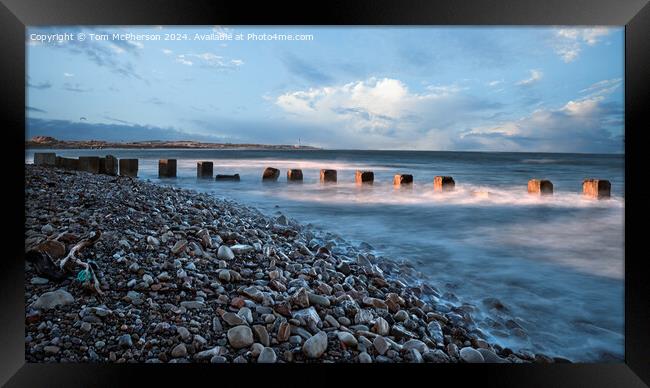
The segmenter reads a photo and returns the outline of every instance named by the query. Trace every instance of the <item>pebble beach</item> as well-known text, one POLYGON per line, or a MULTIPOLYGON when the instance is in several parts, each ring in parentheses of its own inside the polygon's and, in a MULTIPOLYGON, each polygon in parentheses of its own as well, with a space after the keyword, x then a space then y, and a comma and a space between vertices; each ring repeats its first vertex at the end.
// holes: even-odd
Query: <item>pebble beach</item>
POLYGON ((81 288, 77 268, 67 272, 63 279, 47 279, 30 261, 25 263, 25 354, 27 362, 174 363, 488 363, 569 362, 565 359, 511 349, 489 342, 473 324, 471 308, 449 307, 435 284, 407 282, 404 275, 416 271, 411 264, 374 256, 369 250, 347 242, 345 237, 317 230, 282 215, 272 218, 247 205, 205 194, 128 177, 101 175, 25 164, 25 250, 46 253, 56 263, 68 254, 72 247, 92 233, 101 233, 101 238, 78 253, 82 262, 93 262, 101 293, 81 288))

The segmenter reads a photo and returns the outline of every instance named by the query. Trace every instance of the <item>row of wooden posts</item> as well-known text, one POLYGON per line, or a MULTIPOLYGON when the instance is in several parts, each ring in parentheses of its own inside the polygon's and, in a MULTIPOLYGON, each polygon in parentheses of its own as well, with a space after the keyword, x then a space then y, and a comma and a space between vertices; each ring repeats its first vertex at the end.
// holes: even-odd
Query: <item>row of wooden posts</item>
MULTIPOLYGON (((138 171, 138 159, 118 159, 111 155, 104 157, 94 156, 80 157, 76 159, 57 156, 53 153, 34 153, 34 165, 48 165, 70 169, 110 175, 119 175, 124 176, 137 177, 138 171)), ((609 198, 611 194, 611 185, 609 181, 600 179, 584 179, 582 186, 584 195, 594 198, 609 198)), ((213 161, 198 161, 197 166, 197 178, 213 178, 218 181, 240 181, 239 174, 226 175, 222 174, 213 175, 214 167, 213 161)), ((528 193, 539 195, 553 195, 553 185, 550 180, 538 179, 530 179, 527 187, 528 193)), ((159 178, 175 178, 177 174, 177 159, 161 159, 158 164, 159 178)), ((452 176, 435 176, 433 181, 434 191, 446 192, 455 190, 455 182, 452 176)), ((360 184, 372 184, 374 180, 374 172, 358 170, 355 173, 355 183, 360 184)), ((393 185, 399 187, 413 185, 413 174, 396 174, 393 179, 393 185)), ((337 183, 337 171, 332 169, 320 169, 320 181, 324 183, 337 183)), ((262 181, 277 181, 280 175, 280 170, 272 167, 266 167, 262 174, 262 181)), ((301 169, 287 169, 287 182, 301 182, 303 178, 303 173, 301 169)))

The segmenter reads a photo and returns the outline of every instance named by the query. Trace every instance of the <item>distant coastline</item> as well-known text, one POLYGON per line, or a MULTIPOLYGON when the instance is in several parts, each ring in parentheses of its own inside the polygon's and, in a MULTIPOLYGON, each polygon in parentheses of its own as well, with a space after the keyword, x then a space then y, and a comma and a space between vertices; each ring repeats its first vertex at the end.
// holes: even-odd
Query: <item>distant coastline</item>
POLYGON ((311 146, 297 145, 279 145, 257 144, 215 143, 183 140, 175 141, 161 141, 157 140, 124 142, 118 142, 94 140, 76 140, 74 141, 62 140, 47 136, 36 136, 31 139, 25 141, 25 148, 28 149, 253 149, 276 150, 319 150, 320 148, 311 146))

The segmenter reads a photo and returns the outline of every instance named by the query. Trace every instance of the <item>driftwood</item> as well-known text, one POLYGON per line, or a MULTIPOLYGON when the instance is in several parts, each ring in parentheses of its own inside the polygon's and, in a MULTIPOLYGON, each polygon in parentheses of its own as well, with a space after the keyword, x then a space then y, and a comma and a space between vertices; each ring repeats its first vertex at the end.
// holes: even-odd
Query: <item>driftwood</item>
POLYGON ((69 272, 73 272, 76 266, 83 267, 85 272, 82 279, 78 279, 81 281, 84 288, 94 291, 101 295, 103 294, 96 276, 95 271, 97 269, 96 264, 91 262, 87 263, 81 260, 78 256, 81 250, 96 243, 100 239, 101 235, 100 230, 95 232, 91 232, 88 237, 75 244, 70 250, 68 254, 59 263, 59 268, 69 272))

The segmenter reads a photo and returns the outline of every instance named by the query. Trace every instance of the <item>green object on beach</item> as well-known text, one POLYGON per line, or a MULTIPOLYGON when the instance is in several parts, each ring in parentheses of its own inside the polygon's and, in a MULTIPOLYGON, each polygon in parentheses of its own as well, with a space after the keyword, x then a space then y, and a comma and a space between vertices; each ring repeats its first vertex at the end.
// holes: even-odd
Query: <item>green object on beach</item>
POLYGON ((90 275, 89 271, 85 270, 82 270, 78 272, 76 279, 80 282, 85 282, 90 279, 90 275))

